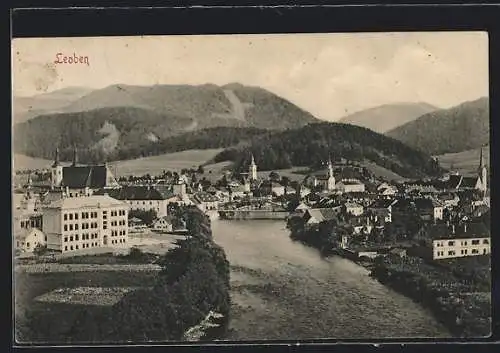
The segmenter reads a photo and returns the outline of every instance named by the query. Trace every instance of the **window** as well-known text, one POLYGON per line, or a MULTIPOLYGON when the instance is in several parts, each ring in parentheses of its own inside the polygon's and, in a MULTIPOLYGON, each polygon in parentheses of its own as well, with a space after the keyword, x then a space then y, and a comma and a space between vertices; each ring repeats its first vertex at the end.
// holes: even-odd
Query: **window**
POLYGON ((73 246, 70 246, 70 250, 73 250, 73 246))
POLYGON ((467 246, 467 241, 464 241, 464 245, 467 246))
POLYGON ((75 220, 78 220, 78 213, 75 213, 75 220))
POLYGON ((27 248, 30 248, 30 244, 28 241, 26 244, 27 248))
POLYGON ((67 231, 68 229, 68 227, 65 223, 64 227, 64 231, 67 231))
POLYGON ((467 249, 465 249, 464 252, 465 255, 467 255, 467 249))
POLYGON ((66 222, 67 218, 67 214, 64 214, 63 217, 63 218, 66 222))
POLYGON ((64 250, 67 251, 68 249, 67 245, 66 247, 65 245, 64 250))
POLYGON ((79 228, 78 224, 75 224, 75 230, 78 230, 79 228))
POLYGON ((74 237, 73 239, 73 236, 70 236, 70 241, 73 241, 74 237))
POLYGON ((67 242, 68 241, 68 237, 64 237, 64 242, 67 242))
POLYGON ((107 229, 107 223, 105 220, 103 223, 103 229, 107 229))
POLYGON ((451 256, 455 255, 455 251, 448 251, 448 256, 451 256))
POLYGON ((69 220, 73 220, 73 215, 71 212, 69 215, 69 220))
POLYGON ((77 235, 79 234, 75 235, 75 240, 78 241, 79 239, 79 235, 77 235))
POLYGON ((79 248, 78 244, 77 246, 76 244, 75 249, 78 250, 79 248))
POLYGON ((454 246, 455 244, 455 242, 453 241, 449 241, 448 244, 448 246, 454 246))
POLYGON ((476 239, 477 240, 472 240, 471 243, 473 245, 479 245, 480 243, 480 241, 476 239))
POLYGON ((69 226, 69 230, 72 231, 73 229, 73 224, 70 224, 69 226))
POLYGON ((483 242, 483 244, 489 244, 489 240, 488 239, 484 239, 483 242))

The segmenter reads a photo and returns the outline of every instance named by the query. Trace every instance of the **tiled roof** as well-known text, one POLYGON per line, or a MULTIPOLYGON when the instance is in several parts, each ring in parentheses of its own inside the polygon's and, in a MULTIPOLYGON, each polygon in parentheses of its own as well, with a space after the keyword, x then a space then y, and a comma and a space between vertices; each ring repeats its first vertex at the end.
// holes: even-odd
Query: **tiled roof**
POLYGON ((463 177, 462 182, 460 186, 461 187, 469 188, 473 188, 476 186, 477 180, 479 178, 475 177, 463 177))
POLYGON ((345 205, 346 207, 351 208, 357 208, 362 207, 362 206, 356 203, 352 202, 347 202, 345 205))
POLYGON ((74 209, 92 207, 99 207, 103 208, 117 206, 122 206, 127 205, 123 202, 106 195, 93 195, 89 196, 76 197, 64 198, 53 202, 46 208, 67 209, 74 209))
POLYGON ((394 202, 394 200, 390 199, 377 199, 368 207, 373 208, 383 208, 385 209, 392 205, 394 202))
POLYGON ((485 237, 490 237, 490 232, 484 223, 480 222, 475 222, 471 223, 468 223, 465 228, 464 224, 456 226, 454 235, 452 227, 445 224, 439 224, 430 226, 427 230, 428 236, 432 239, 449 239, 453 238, 460 239, 466 238, 485 237))
POLYGON ((441 206, 441 204, 434 200, 425 198, 420 198, 413 200, 413 201, 417 209, 430 209, 432 208, 441 206))
POLYGON ((125 186, 120 188, 107 190, 100 190, 99 193, 100 194, 108 193, 108 195, 116 199, 121 200, 163 200, 170 199, 176 195, 166 186, 162 185, 151 186, 137 185, 132 185, 130 186, 125 186))
POLYGON ((215 202, 220 200, 215 196, 208 193, 202 192, 200 192, 194 195, 195 200, 202 202, 215 202))
POLYGON ((352 179, 350 180, 343 180, 340 182, 344 185, 362 185, 363 183, 361 181, 352 179))
POLYGON ((458 188, 461 182, 462 178, 462 176, 460 175, 450 175, 449 179, 447 183, 448 188, 453 189, 454 189, 458 188))
POLYGON ((17 241, 18 240, 22 240, 24 241, 29 235, 33 233, 37 233, 42 236, 45 234, 39 229, 37 228, 23 228, 18 230, 17 230, 14 235, 17 241))
POLYGON ((63 173, 62 186, 72 188, 83 188, 87 187, 92 188, 102 188, 114 184, 114 180, 109 179, 110 174, 105 165, 97 165, 95 166, 71 166, 63 168, 63 173))
POLYGON ((319 209, 310 209, 307 211, 311 217, 313 217, 320 222, 332 220, 337 218, 337 213, 335 209, 331 208, 321 208, 319 209))

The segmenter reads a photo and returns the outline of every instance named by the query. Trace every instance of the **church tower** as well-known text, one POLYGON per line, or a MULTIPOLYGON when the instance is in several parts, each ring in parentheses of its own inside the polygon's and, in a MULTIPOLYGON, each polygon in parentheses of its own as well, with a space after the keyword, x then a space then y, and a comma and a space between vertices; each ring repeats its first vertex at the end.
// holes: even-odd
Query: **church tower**
POLYGON ((60 187, 63 179, 63 167, 60 165, 59 160, 59 148, 56 148, 55 157, 54 162, 51 167, 51 188, 60 187))
POLYGON ((330 191, 335 189, 335 179, 333 170, 333 166, 331 160, 331 158, 329 158, 328 165, 328 182, 327 189, 330 191))
POLYGON ((257 180, 257 166, 255 162, 253 154, 252 154, 251 158, 251 162, 249 168, 249 174, 250 180, 254 181, 257 180))
POLYGON ((483 147, 481 147, 480 152, 480 158, 478 172, 478 177, 480 178, 481 182, 481 186, 480 190, 486 193, 488 185, 488 179, 487 170, 486 166, 484 162, 483 149, 483 147))

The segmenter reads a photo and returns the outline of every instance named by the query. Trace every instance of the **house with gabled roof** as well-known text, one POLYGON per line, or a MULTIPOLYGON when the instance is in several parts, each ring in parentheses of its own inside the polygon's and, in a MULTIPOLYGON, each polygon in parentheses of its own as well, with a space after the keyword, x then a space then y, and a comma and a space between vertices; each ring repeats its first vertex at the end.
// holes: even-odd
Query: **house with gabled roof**
POLYGON ((155 211, 158 217, 166 216, 168 204, 176 202, 182 202, 182 199, 177 195, 166 185, 128 185, 118 189, 104 190, 99 191, 95 194, 102 194, 106 193, 111 197, 125 202, 130 205, 130 210, 155 211))
POLYGON ((56 148, 55 159, 51 169, 51 190, 60 190, 62 193, 62 197, 67 197, 90 196, 97 190, 102 189, 120 188, 119 184, 109 169, 106 164, 98 165, 78 165, 77 154, 76 147, 74 150, 73 163, 69 166, 62 166, 59 161, 59 150, 56 148))

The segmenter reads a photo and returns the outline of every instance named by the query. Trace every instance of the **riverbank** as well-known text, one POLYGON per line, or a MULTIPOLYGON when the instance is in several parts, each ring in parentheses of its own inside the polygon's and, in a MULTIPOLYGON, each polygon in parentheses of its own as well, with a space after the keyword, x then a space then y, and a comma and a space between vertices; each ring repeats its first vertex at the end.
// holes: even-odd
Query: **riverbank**
POLYGON ((431 311, 435 318, 445 326, 454 336, 463 337, 485 337, 491 335, 491 298, 490 257, 481 256, 461 258, 446 262, 426 261, 420 258, 387 254, 379 255, 373 259, 356 257, 354 253, 344 251, 334 247, 333 243, 323 242, 310 236, 301 236, 292 232, 289 236, 295 240, 319 250, 322 256, 326 257, 336 255, 348 259, 370 271, 370 276, 392 289, 404 295, 431 311))
POLYGON ((441 264, 429 262, 419 258, 407 257, 389 257, 377 259, 370 274, 382 283, 403 294, 427 308, 456 336, 471 338, 488 337, 491 333, 491 296, 490 257, 475 256, 475 257, 457 259, 441 264))

